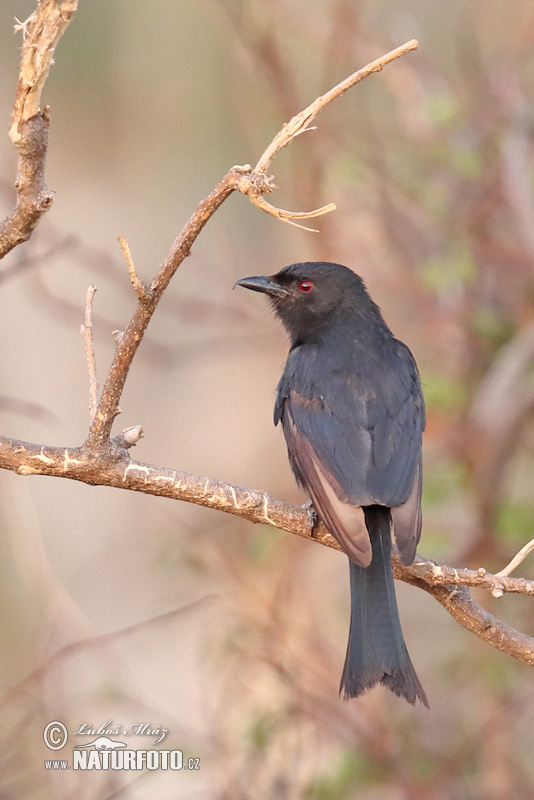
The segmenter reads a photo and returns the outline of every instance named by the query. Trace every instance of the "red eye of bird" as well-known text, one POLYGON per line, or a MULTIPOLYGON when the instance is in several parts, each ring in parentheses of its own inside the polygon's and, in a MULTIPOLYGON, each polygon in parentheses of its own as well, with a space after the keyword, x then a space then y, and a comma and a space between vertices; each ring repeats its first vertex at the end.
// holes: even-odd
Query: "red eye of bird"
POLYGON ((307 280, 301 280, 298 285, 300 291, 304 293, 306 293, 310 292, 313 288, 313 284, 311 281, 307 280))

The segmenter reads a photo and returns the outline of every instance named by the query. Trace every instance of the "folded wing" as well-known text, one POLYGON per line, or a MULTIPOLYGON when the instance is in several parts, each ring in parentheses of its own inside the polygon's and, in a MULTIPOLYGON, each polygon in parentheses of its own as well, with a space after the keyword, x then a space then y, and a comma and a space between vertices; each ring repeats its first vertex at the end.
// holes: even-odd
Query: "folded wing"
POLYGON ((298 355, 289 361, 280 383, 275 412, 275 422, 281 419, 288 448, 291 465, 298 481, 309 494, 321 520, 355 563, 366 566, 371 562, 372 550, 360 506, 379 505, 391 508, 397 544, 403 560, 408 564, 413 560, 421 529, 421 438, 424 425, 424 405, 416 366, 408 349, 395 339, 394 357, 374 365, 362 364, 355 370, 340 372, 337 379, 330 369, 328 385, 320 386, 307 384, 305 375, 300 375, 298 355))

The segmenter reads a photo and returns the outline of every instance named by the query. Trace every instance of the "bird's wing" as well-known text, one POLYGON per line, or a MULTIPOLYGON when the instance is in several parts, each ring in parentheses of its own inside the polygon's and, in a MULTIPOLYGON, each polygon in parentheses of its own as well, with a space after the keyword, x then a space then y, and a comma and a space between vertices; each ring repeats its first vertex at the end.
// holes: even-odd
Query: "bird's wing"
POLYGON ((391 509, 391 513, 395 537, 402 561, 406 564, 411 564, 415 557, 417 545, 421 537, 422 521, 421 505, 422 485, 422 467, 421 458, 419 458, 411 492, 407 502, 391 509))
POLYGON ((403 559, 412 560, 420 533, 420 507, 421 473, 420 462, 421 436, 424 425, 424 406, 417 369, 408 348, 396 340, 388 358, 367 365, 360 363, 357 369, 329 373, 328 379, 320 388, 301 378, 297 364, 290 364, 290 373, 281 379, 275 413, 282 421, 292 465, 298 480, 308 492, 323 522, 355 562, 364 565, 371 552, 366 529, 356 525, 352 514, 358 506, 377 504, 393 508, 402 507, 402 511, 394 513, 396 538, 403 559))
POLYGON ((320 518, 328 530, 337 540, 352 561, 363 566, 369 566, 372 558, 372 549, 362 509, 347 502, 344 498, 344 492, 333 476, 321 462, 308 438, 300 432, 294 422, 291 408, 286 403, 282 416, 284 432, 288 448, 290 463, 299 484, 307 491, 320 518))

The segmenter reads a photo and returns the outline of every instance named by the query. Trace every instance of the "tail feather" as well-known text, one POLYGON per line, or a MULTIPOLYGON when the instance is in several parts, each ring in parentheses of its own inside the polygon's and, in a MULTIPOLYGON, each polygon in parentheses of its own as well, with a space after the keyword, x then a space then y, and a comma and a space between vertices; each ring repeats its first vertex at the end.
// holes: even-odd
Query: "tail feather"
POLYGON ((391 561, 391 519, 389 509, 379 506, 364 507, 366 522, 372 545, 373 556, 370 566, 362 567, 350 561, 351 617, 348 646, 340 689, 345 699, 359 696, 379 682, 412 704, 418 699, 428 708, 428 700, 411 662, 403 637, 395 594, 393 573, 391 561))

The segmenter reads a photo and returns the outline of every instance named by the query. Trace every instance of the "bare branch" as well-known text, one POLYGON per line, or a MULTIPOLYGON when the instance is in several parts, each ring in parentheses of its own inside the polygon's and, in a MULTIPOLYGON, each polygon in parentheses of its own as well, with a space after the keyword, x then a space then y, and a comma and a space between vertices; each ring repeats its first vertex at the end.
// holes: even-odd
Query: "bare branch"
POLYGON ((96 413, 98 396, 98 384, 96 372, 96 366, 93 337, 92 311, 92 307, 96 286, 92 285, 88 288, 86 299, 86 303, 84 323, 81 327, 81 333, 84 338, 89 378, 89 401, 90 421, 94 419, 96 413))
POLYGON ((260 158, 254 169, 255 173, 265 174, 273 159, 281 149, 285 147, 297 136, 309 129, 312 122, 325 106, 358 83, 373 73, 381 71, 387 64, 411 51, 418 49, 418 42, 413 39, 403 45, 393 50, 354 73, 326 93, 319 97, 305 109, 295 116, 287 123, 283 127, 260 158))
POLYGON ((28 240, 41 217, 53 203, 53 193, 48 190, 44 175, 50 122, 47 108, 21 125, 22 136, 15 146, 19 152, 18 171, 15 186, 17 193, 16 207, 0 224, 0 258, 2 258, 16 246, 28 240))
POLYGON ((406 572, 401 579, 430 593, 451 615, 458 623, 497 649, 529 665, 534 667, 534 639, 508 625, 491 614, 483 608, 474 600, 466 586, 459 586, 450 585, 441 587, 414 580, 406 572))
POLYGON ((100 451, 106 448, 108 444, 114 419, 118 412, 119 402, 131 364, 154 312, 162 295, 179 266, 190 251, 191 246, 206 223, 229 195, 236 189, 238 179, 242 174, 242 169, 234 166, 204 201, 200 203, 197 209, 173 244, 169 253, 152 282, 147 295, 140 299, 136 309, 127 327, 117 341, 115 352, 107 379, 104 385, 98 406, 97 413, 93 419, 86 444, 92 451, 100 451))
MULTIPOLYGON (((273 190, 274 186, 271 179, 267 178, 266 172, 275 156, 298 136, 308 131, 315 130, 311 124, 324 107, 365 78, 374 73, 382 70, 387 64, 409 52, 418 49, 418 44, 417 40, 412 40, 393 50, 354 73, 329 91, 314 100, 311 104, 285 124, 261 156, 252 173, 258 179, 261 175, 265 176, 268 184, 268 189, 263 189, 262 193, 273 190)), ((308 212, 293 212, 275 207, 265 201, 255 190, 254 181, 250 191, 246 191, 243 187, 239 187, 241 191, 248 194, 253 204, 272 216, 282 221, 317 233, 316 229, 308 228, 297 223, 293 220, 312 218, 328 213, 336 208, 335 204, 331 203, 318 209, 308 212)))
POLYGON ((17 245, 27 240, 41 217, 52 204, 53 194, 46 186, 44 175, 49 129, 49 108, 40 111, 41 94, 53 59, 55 48, 77 7, 77 0, 39 0, 36 10, 26 22, 18 24, 17 29, 23 31, 23 42, 20 72, 13 105, 9 135, 19 154, 18 172, 16 181, 17 201, 15 209, 0 224, 0 259, 17 245))
MULTIPOLYGON (((0 437, 0 468, 11 470, 21 475, 46 475, 76 480, 92 485, 110 486, 193 503, 234 515, 256 523, 269 525, 338 550, 339 546, 321 524, 312 532, 307 507, 294 506, 272 497, 262 491, 244 488, 201 476, 131 460, 125 449, 95 455, 85 447, 71 448, 48 447, 0 437)), ((394 571, 397 578, 423 589, 433 595, 459 623, 493 646, 530 665, 534 665, 534 640, 495 618, 473 600, 468 590, 469 586, 484 588, 498 595, 511 592, 534 596, 534 580, 492 575, 482 568, 477 571, 447 567, 419 558, 411 566, 407 566, 394 556, 394 571)))

